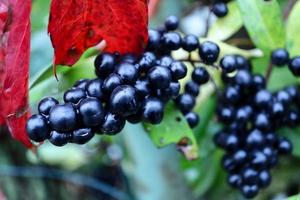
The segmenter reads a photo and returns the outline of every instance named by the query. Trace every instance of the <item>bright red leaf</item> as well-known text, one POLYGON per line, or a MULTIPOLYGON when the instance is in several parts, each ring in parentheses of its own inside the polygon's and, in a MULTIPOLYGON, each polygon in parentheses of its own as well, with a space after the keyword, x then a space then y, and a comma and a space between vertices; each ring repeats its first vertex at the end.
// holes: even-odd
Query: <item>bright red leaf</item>
POLYGON ((147 0, 52 0, 51 7, 49 25, 48 29, 55 52, 55 64, 73 65, 87 48, 97 45, 103 38, 107 44, 105 51, 112 52, 140 54, 145 46, 147 41, 148 34, 147 29, 148 20, 147 5, 147 0))
POLYGON ((25 125, 29 115, 28 102, 28 90, 29 68, 30 46, 30 20, 31 0, 0 0, 0 124, 5 122, 14 138, 24 143, 27 147, 31 147, 32 145, 26 134, 25 125))
POLYGON ((155 15, 160 2, 160 0, 149 0, 148 10, 149 18, 151 18, 155 15))

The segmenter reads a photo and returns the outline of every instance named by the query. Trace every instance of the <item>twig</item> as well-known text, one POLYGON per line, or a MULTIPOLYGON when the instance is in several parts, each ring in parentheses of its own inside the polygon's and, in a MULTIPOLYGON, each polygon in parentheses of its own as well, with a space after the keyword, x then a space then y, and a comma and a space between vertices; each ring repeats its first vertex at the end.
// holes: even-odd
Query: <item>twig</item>
POLYGON ((273 66, 271 62, 270 62, 266 72, 265 79, 267 84, 269 80, 272 72, 273 70, 273 66))
POLYGON ((297 1, 298 0, 289 0, 286 7, 284 11, 284 13, 283 17, 285 21, 287 20, 290 13, 293 7, 297 1))
POLYGON ((74 173, 66 172, 66 171, 47 168, 37 167, 31 167, 21 166, 23 167, 16 166, 0 165, 0 175, 3 176, 24 177, 27 178, 44 178, 63 181, 68 182, 73 184, 91 188, 102 192, 116 199, 123 200, 130 200, 130 197, 125 193, 116 189, 113 187, 105 183, 91 177, 78 174, 74 173))
POLYGON ((209 19, 210 21, 211 12, 211 8, 209 7, 208 15, 205 22, 205 30, 204 37, 207 37, 209 30, 210 26, 209 21, 210 23, 209 19))

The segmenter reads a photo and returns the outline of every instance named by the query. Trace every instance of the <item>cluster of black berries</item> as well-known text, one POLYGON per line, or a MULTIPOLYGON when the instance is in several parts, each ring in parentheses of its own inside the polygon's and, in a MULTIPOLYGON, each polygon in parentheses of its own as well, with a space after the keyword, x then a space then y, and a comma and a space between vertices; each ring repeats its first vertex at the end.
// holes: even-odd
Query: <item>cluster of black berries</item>
MULTIPOLYGON (((268 186, 271 181, 270 169, 274 167, 277 163, 279 155, 286 155, 292 153, 292 144, 287 138, 277 135, 275 132, 284 127, 293 127, 300 125, 299 106, 299 93, 297 88, 293 86, 272 93, 266 89, 266 81, 264 77, 258 74, 251 74, 251 66, 247 60, 241 56, 229 55, 222 58, 220 62, 220 66, 223 70, 223 80, 225 84, 224 90, 219 96, 219 105, 217 109, 218 120, 224 124, 224 129, 215 135, 215 144, 226 151, 222 161, 222 165, 229 174, 227 180, 232 187, 239 189, 246 198, 252 198, 257 195, 260 189, 268 186), (228 73, 236 71, 235 75, 228 75, 228 73)), ((272 58, 272 62, 277 61, 277 64, 281 64, 280 59, 272 58)))
MULTIPOLYGON (((157 30, 149 30, 149 41, 145 52, 140 57, 136 57, 130 54, 124 55, 105 53, 98 56, 95 61, 95 71, 98 78, 90 80, 80 80, 70 89, 64 93, 64 103, 59 104, 56 99, 49 97, 42 100, 38 105, 39 114, 32 116, 27 123, 27 132, 30 139, 37 142, 41 142, 47 139, 53 144, 57 146, 62 146, 70 142, 72 143, 83 144, 87 142, 97 133, 112 135, 119 133, 124 127, 126 120, 131 123, 147 122, 153 124, 159 124, 163 118, 165 104, 172 99, 176 99, 177 104, 185 114, 187 120, 192 127, 198 123, 199 119, 198 115, 192 112, 195 102, 195 98, 198 94, 200 85, 205 83, 209 80, 209 76, 204 68, 195 68, 192 77, 193 80, 186 85, 186 92, 178 97, 180 90, 180 85, 178 81, 186 76, 187 72, 187 68, 182 62, 174 60, 171 56, 171 52, 180 48, 190 52, 199 49, 199 45, 198 38, 193 35, 188 35, 183 38, 175 31, 178 27, 179 22, 177 17, 171 16, 167 18, 164 28, 157 30)), ((205 43, 200 45, 200 54, 209 62, 217 59, 212 56, 211 47, 212 43, 205 43)))

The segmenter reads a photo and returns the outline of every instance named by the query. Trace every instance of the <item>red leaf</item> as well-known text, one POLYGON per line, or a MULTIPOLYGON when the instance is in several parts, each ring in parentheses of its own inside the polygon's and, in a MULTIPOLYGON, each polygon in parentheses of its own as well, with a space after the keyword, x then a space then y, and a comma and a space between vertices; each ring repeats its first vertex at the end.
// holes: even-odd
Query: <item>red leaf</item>
POLYGON ((28 90, 29 68, 30 44, 30 20, 31 0, 0 0, 0 80, 0 122, 4 120, 14 138, 20 141, 28 147, 31 147, 32 145, 26 134, 25 124, 29 114, 28 109, 28 90))
POLYGON ((48 30, 50 35, 55 52, 55 64, 73 65, 87 48, 97 45, 103 38, 107 44, 105 51, 112 52, 116 51, 122 54, 127 53, 131 53, 140 54, 142 51, 147 41, 148 34, 147 27, 148 20, 147 7, 147 0, 52 0, 48 30))

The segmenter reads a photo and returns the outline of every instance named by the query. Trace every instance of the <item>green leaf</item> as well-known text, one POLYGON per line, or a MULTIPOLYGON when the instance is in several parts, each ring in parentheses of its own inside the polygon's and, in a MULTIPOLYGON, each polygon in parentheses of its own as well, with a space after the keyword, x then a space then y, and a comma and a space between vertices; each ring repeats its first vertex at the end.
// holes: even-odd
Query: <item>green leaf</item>
POLYGON ((299 35, 300 31, 300 25, 299 21, 300 17, 300 1, 298 1, 293 8, 289 16, 287 23, 286 31, 287 33, 287 47, 291 56, 294 56, 299 55, 300 51, 300 39, 299 35))
POLYGON ((288 138, 292 142, 293 146, 293 150, 292 154, 295 156, 300 157, 300 134, 299 136, 300 127, 299 127, 295 129, 291 129, 285 128, 279 131, 278 130, 278 134, 282 135, 288 138))
POLYGON ((177 144, 179 149, 182 151, 186 158, 190 160, 192 159, 196 159, 198 155, 198 148, 196 140, 193 133, 188 124, 179 110, 175 107, 174 103, 168 103, 165 110, 165 115, 163 120, 161 124, 157 125, 144 124, 144 126, 154 144, 158 147, 164 147, 171 144, 177 144))
POLYGON ((218 40, 225 40, 232 36, 235 33, 242 28, 243 24, 243 22, 236 1, 231 1, 233 2, 228 3, 228 7, 229 11, 227 15, 226 16, 222 18, 218 18, 214 24, 210 27, 208 34, 208 38, 210 38, 218 40))
POLYGON ((246 28, 252 40, 256 46, 266 52, 269 52, 275 48, 284 47, 285 43, 285 35, 281 12, 279 4, 276 0, 269 1, 257 0, 237 0, 238 5, 246 28))
POLYGON ((286 200, 300 200, 300 194, 298 194, 298 195, 286 198, 286 200))

